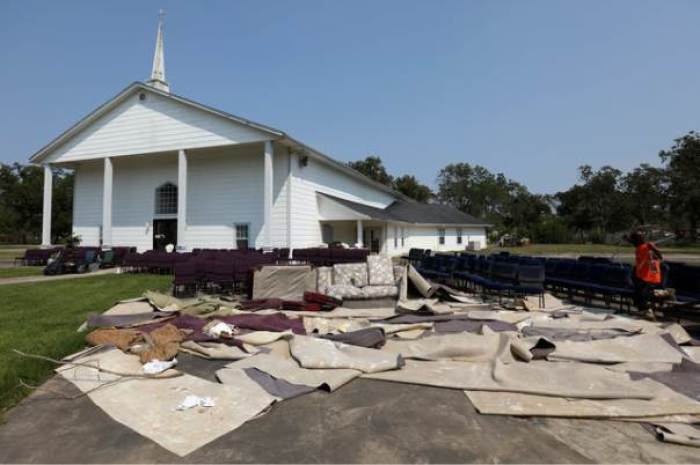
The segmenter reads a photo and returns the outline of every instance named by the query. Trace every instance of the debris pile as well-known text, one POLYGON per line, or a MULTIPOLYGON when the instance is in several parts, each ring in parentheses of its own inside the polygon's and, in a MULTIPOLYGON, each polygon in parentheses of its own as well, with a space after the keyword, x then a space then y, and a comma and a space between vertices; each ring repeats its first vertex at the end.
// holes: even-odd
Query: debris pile
MULTIPOLYGON (((354 275, 357 270, 344 269, 349 283, 332 297, 324 296, 325 288, 307 289, 296 306, 269 295, 254 302, 210 296, 183 299, 148 291, 142 298, 119 303, 103 314, 90 316, 82 328, 92 348, 75 356, 57 370, 113 418, 182 457, 270 409, 273 404, 320 389, 332 393, 358 377, 460 390, 481 414, 606 419, 650 424, 660 440, 700 446, 700 362, 695 342, 679 324, 632 319, 594 309, 566 304, 547 294, 544 303, 511 299, 497 301, 429 282, 410 266, 397 270, 377 265, 374 271, 390 275, 382 279, 354 275), (396 299, 388 305, 384 296, 354 306, 351 288, 373 285, 396 286, 396 299), (183 367, 183 357, 193 357, 219 381, 207 380, 183 367)), ((265 280, 278 289, 283 284, 269 279, 292 274, 278 268, 265 273, 265 280)))

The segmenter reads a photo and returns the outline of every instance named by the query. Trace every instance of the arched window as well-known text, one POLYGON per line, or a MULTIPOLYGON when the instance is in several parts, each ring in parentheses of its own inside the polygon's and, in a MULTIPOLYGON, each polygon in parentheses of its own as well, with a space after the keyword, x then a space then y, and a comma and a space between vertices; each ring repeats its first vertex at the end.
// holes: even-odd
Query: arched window
POLYGON ((177 214, 178 198, 178 193, 177 186, 168 182, 156 188, 155 195, 155 215, 166 215, 177 214))

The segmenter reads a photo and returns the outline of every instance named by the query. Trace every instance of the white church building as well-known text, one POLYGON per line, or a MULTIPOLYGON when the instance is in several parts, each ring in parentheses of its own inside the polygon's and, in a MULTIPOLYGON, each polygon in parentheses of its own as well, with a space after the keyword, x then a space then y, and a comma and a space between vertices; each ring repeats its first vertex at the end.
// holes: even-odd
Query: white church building
POLYGON ((75 172, 73 215, 73 234, 81 236, 81 246, 135 246, 141 252, 173 243, 181 251, 197 248, 301 248, 341 242, 392 255, 404 254, 412 247, 446 251, 486 247, 486 223, 449 206, 415 202, 278 130, 172 94, 165 77, 162 27, 159 23, 151 80, 133 83, 34 154, 29 161, 44 166, 44 187, 42 245, 49 246, 51 241, 52 167, 65 168, 75 172))

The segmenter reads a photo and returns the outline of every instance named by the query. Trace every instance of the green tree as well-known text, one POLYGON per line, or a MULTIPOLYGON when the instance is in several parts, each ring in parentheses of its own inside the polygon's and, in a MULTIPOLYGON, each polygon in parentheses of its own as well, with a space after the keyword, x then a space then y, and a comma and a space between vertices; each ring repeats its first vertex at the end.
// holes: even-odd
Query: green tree
POLYGON ((675 140, 673 146, 668 150, 661 151, 659 155, 665 166, 668 183, 667 197, 669 202, 669 211, 677 226, 677 233, 682 236, 686 235, 693 242, 697 241, 700 221, 700 134, 692 130, 687 134, 675 140))
POLYGON ((477 217, 486 219, 489 223, 494 224, 499 232, 511 232, 517 235, 526 235, 531 227, 543 217, 551 213, 551 209, 543 196, 530 193, 525 186, 507 178, 502 173, 494 174, 484 167, 477 165, 473 166, 467 163, 449 164, 439 172, 438 179, 438 198, 442 201, 448 203, 465 212, 477 217))
POLYGON ((367 156, 364 160, 360 160, 348 163, 348 166, 370 178, 382 184, 389 186, 393 185, 393 177, 387 173, 387 172, 380 157, 376 156, 367 156))
POLYGON ((557 198, 560 204, 557 210, 559 215, 563 217, 571 227, 578 231, 582 239, 587 236, 591 238, 596 238, 595 242, 604 240, 606 234, 620 231, 629 227, 631 218, 629 205, 622 187, 622 171, 609 166, 604 166, 597 171, 588 165, 584 165, 579 168, 579 183, 568 190, 557 194, 557 198))
POLYGON ((586 188, 579 185, 575 185, 565 191, 557 193, 555 197, 559 203, 557 207, 557 214, 565 223, 569 227, 578 234, 580 240, 585 240, 585 233, 593 228, 594 222, 589 210, 589 206, 585 199, 587 196, 586 188))
POLYGON ((72 235, 72 230, 74 179, 74 173, 58 169, 54 174, 53 184, 52 221, 52 229, 53 243, 60 243, 72 235))
POLYGON ((543 243, 560 244, 572 242, 573 236, 571 230, 562 218, 553 215, 549 215, 544 217, 530 228, 530 239, 535 243, 543 243))
POLYGON ((668 219, 666 211, 668 204, 666 199, 667 183, 667 177, 664 169, 653 167, 647 164, 641 165, 622 177, 622 187, 625 194, 629 213, 639 225, 644 226, 650 224, 666 224, 668 219))
MULTIPOLYGON (((0 235, 4 241, 27 243, 38 242, 41 235, 43 204, 43 169, 37 166, 15 163, 11 165, 0 164, 0 231, 0 235)), ((70 234, 72 217, 73 174, 58 169, 54 178, 54 185, 52 209, 52 232, 54 241, 70 234)))
POLYGON ((531 236, 533 227, 543 221, 545 217, 551 216, 551 209, 544 196, 530 193, 524 186, 514 181, 510 181, 508 202, 505 208, 503 222, 506 229, 518 236, 531 236))
POLYGON ((411 198, 420 202, 428 202, 433 196, 431 189, 427 186, 421 183, 412 175, 404 175, 394 179, 393 185, 395 190, 411 198))
POLYGON ((478 165, 473 166, 468 163, 456 163, 445 166, 439 173, 437 178, 438 190, 438 198, 442 201, 450 204, 462 211, 477 217, 485 218, 492 222, 500 220, 504 201, 507 196, 507 182, 503 174, 495 175, 485 168, 478 165))

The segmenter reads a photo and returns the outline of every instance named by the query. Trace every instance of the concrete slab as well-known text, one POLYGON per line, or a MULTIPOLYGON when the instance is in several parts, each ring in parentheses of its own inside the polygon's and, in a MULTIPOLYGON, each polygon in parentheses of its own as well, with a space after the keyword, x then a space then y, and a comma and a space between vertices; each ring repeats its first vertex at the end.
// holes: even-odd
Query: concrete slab
MULTIPOLYGON (((111 419, 84 396, 72 399, 63 398, 78 395, 79 391, 70 383, 60 378, 53 378, 5 416, 6 423, 0 426, 0 461, 20 463, 141 463, 145 462, 218 463, 396 463, 437 462, 441 463, 490 462, 516 463, 667 462, 697 462, 697 448, 659 443, 638 424, 621 422, 577 421, 561 419, 534 419, 479 415, 461 391, 359 379, 332 393, 317 392, 277 404, 270 412, 183 458, 177 457, 111 419)), ((210 378, 198 360, 182 358, 181 369, 210 378)))

